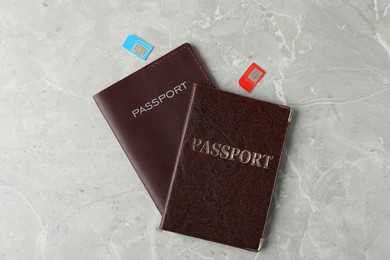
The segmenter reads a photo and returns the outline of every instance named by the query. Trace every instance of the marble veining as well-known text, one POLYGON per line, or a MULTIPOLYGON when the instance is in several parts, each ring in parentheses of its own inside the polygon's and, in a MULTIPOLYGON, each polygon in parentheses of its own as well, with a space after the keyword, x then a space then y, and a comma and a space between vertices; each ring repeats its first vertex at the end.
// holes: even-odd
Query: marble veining
POLYGON ((120 0, 27 1, 1 0, 0 8, 0 259, 45 259, 49 260, 102 259, 390 259, 390 122, 390 0, 341 1, 233 0, 226 1, 120 0), (193 44, 219 88, 247 96, 295 107, 295 114, 284 152, 263 249, 259 254, 158 230, 160 216, 94 102, 92 95, 185 42, 193 44), (136 34, 155 46, 146 63, 120 47, 128 34, 136 34), (268 72, 250 95, 237 86, 238 79, 253 60, 268 72))

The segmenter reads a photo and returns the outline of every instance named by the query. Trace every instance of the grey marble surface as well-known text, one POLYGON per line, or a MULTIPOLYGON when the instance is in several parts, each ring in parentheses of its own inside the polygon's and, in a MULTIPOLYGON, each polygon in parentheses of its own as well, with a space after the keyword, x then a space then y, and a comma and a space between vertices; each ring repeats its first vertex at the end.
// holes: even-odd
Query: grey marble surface
POLYGON ((130 1, 120 0, 68 1, 34 0, 30 1, 0 0, 0 259, 253 259, 390 259, 390 0, 345 1, 232 1, 130 1), (91 97, 94 94, 159 57, 184 42, 189 42, 194 45, 219 88, 259 99, 293 106, 296 112, 284 154, 267 232, 265 247, 260 254, 157 230, 160 216, 91 97), (120 47, 126 37, 134 32, 156 46, 146 63, 120 47), (250 95, 238 87, 237 80, 253 60, 267 71, 267 75, 250 95))

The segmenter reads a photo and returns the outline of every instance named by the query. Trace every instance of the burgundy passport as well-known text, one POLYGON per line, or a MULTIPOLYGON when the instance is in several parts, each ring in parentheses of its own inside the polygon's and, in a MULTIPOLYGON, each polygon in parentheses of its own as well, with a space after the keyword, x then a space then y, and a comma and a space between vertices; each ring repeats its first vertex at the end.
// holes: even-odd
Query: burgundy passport
POLYGON ((291 121, 292 109, 288 107, 257 100, 195 84, 178 154, 166 208, 160 225, 161 229, 255 251, 259 251, 263 240, 264 229, 271 201, 288 126, 291 121))
POLYGON ((179 147, 181 134, 191 94, 191 87, 194 82, 211 86, 213 84, 190 44, 186 43, 177 48, 141 69, 100 92, 95 95, 94 99, 130 161, 160 212, 163 212, 174 167, 176 154, 179 147))

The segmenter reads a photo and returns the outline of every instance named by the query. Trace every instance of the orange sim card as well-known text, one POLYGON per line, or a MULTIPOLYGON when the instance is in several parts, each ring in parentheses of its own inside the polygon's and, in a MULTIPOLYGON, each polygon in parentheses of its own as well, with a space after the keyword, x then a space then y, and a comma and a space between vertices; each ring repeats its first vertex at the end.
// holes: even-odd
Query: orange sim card
POLYGON ((241 77, 239 80, 239 85, 248 92, 251 92, 256 85, 266 73, 263 69, 253 62, 248 69, 246 71, 241 77))

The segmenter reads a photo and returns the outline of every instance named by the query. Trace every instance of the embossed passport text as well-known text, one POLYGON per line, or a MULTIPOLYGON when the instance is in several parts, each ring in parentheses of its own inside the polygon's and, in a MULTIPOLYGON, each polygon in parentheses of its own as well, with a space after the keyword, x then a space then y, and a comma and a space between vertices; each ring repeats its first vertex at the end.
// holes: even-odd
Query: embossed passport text
POLYGON ((195 84, 192 90, 191 104, 188 111, 174 173, 170 189, 165 213, 160 225, 161 229, 255 251, 259 251, 263 240, 265 225, 271 201, 288 126, 291 121, 292 109, 288 107, 257 100, 195 84))
POLYGON ((160 212, 163 213, 175 162, 175 158, 179 147, 181 134, 191 94, 191 87, 194 82, 214 86, 190 44, 186 43, 182 45, 141 69, 100 92, 95 95, 94 99, 140 178, 160 212))

